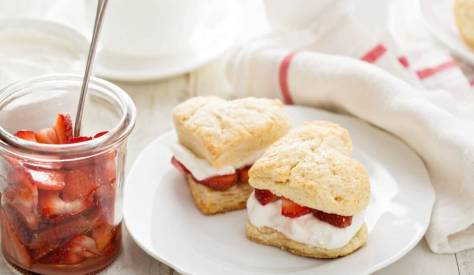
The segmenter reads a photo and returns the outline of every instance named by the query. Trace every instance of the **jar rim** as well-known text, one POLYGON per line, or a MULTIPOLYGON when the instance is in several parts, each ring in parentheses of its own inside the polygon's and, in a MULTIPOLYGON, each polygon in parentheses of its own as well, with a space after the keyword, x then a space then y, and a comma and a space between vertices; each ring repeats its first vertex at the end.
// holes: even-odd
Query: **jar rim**
MULTIPOLYGON (((28 141, 17 137, 8 131, 0 124, 0 149, 15 154, 19 154, 30 153, 42 155, 76 155, 84 153, 89 154, 107 150, 128 137, 134 127, 136 119, 136 107, 129 95, 123 89, 112 83, 96 77, 91 77, 89 87, 93 85, 103 88, 117 97, 122 113, 120 120, 115 127, 109 130, 107 134, 101 136, 85 142, 66 144, 47 144, 28 141)), ((83 76, 78 74, 49 74, 18 81, 6 86, 0 90, 0 103, 17 93, 36 84, 44 84, 49 82, 64 81, 82 84, 83 76)))

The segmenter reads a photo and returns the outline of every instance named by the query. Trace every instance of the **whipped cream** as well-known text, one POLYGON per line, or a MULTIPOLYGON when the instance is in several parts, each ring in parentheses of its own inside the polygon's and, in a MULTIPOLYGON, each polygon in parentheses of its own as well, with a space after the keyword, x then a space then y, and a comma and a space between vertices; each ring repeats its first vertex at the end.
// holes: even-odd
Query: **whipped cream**
POLYGON ((221 167, 213 167, 207 160, 198 157, 193 153, 185 147, 180 144, 173 144, 171 147, 174 157, 188 169, 196 180, 200 181, 214 176, 218 176, 227 175, 235 173, 237 169, 247 166, 251 165, 263 154, 263 150, 255 152, 254 154, 247 158, 234 165, 228 165, 221 167))
POLYGON ((282 202, 279 200, 263 205, 256 199, 253 192, 247 202, 247 210, 250 223, 257 227, 261 227, 265 226, 276 230, 292 240, 312 246, 328 249, 336 249, 345 246, 357 233, 364 223, 365 215, 364 211, 353 216, 351 225, 347 227, 343 228, 336 227, 326 222, 319 220, 310 213, 296 218, 291 218, 281 215, 281 208, 282 202))

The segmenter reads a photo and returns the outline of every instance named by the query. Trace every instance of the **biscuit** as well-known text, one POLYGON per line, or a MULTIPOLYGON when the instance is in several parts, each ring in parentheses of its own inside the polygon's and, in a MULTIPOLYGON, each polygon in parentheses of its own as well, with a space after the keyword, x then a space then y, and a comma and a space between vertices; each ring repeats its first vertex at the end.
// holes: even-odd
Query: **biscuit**
POLYGON ((196 182, 191 175, 187 175, 186 179, 193 198, 193 200, 197 208, 205 215, 210 215, 234 210, 245 209, 246 207, 246 202, 253 189, 248 183, 238 183, 226 190, 214 190, 196 182))
POLYGON ((351 216, 360 212, 368 205, 370 194, 370 187, 368 173, 362 165, 351 157, 352 146, 348 132, 341 127, 329 122, 314 121, 306 123, 302 126, 292 130, 285 136, 268 148, 262 157, 256 161, 249 171, 249 183, 253 188, 269 190, 276 195, 285 197, 301 205, 328 213, 346 216, 351 216))
POLYGON ((283 109, 282 103, 278 100, 259 98, 247 98, 232 100, 226 100, 216 97, 194 97, 176 106, 173 112, 173 118, 179 141, 184 146, 190 150, 197 156, 207 160, 213 167, 221 167, 225 165, 236 165, 252 156, 257 152, 263 150, 282 136, 287 133, 290 123, 283 109))
POLYGON ((257 228, 248 221, 247 220, 246 233, 248 238, 259 243, 277 247, 296 255, 315 258, 335 258, 344 256, 350 254, 366 244, 368 237, 367 228, 365 223, 348 244, 340 248, 334 249, 328 249, 320 248, 308 245, 289 239, 281 233, 271 228, 267 227, 257 228))
POLYGON ((460 34, 463 39, 468 46, 474 49, 474 0, 454 0, 454 18, 460 34))

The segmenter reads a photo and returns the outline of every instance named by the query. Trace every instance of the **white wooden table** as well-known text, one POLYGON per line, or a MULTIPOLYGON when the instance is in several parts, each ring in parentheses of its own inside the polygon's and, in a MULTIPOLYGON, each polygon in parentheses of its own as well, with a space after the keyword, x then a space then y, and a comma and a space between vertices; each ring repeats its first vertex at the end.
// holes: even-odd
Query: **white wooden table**
MULTIPOLYGON (((171 111, 176 104, 190 96, 187 88, 189 76, 185 75, 159 82, 140 84, 133 84, 117 83, 131 95, 137 107, 137 122, 128 144, 128 152, 127 169, 129 169, 140 152, 149 143, 162 133, 172 128, 171 111)), ((458 274, 463 275, 474 274, 474 249, 452 255, 438 255, 431 252, 423 239, 414 249, 401 259, 388 267, 375 273, 379 275, 411 275, 427 274, 434 275, 445 275, 458 274)), ((130 237, 124 227, 124 249, 117 261, 102 273, 107 275, 118 274, 128 275, 171 274, 179 274, 169 267, 152 258, 140 249, 130 237)), ((12 274, 2 261, 0 262, 0 274, 12 274)))
MULTIPOLYGON (((172 127, 171 120, 171 110, 177 103, 190 96, 188 90, 188 76, 181 76, 175 78, 155 83, 139 84, 118 84, 129 93, 135 102, 138 111, 137 124, 129 142, 128 168, 130 167, 136 157, 144 147, 159 135, 172 127)), ((437 274, 442 275, 460 274, 461 275, 474 274, 474 249, 452 255, 438 255, 431 252, 423 239, 411 252, 395 263, 377 272, 378 275, 396 275, 400 274, 409 275, 429 274, 433 275, 437 274)), ((149 256, 139 248, 129 236, 125 233, 124 242, 124 250, 118 261, 103 273, 108 274, 173 274, 178 273, 149 256)))

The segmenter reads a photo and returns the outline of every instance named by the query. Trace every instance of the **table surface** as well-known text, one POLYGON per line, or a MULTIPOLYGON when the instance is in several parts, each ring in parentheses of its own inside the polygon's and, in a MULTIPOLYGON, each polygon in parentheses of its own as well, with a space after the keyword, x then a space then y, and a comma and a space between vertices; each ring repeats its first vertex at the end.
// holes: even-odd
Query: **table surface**
MULTIPOLYGON (((191 96, 189 89, 189 75, 185 75, 157 82, 135 84, 125 83, 116 83, 129 93, 136 105, 138 111, 136 126, 129 140, 128 149, 127 169, 129 169, 140 152, 154 139, 172 127, 171 118, 172 108, 178 103, 191 96)), ((444 275, 457 274, 463 275, 474 274, 474 249, 458 253, 442 255, 431 253, 424 238, 412 251, 393 264, 375 273, 379 275, 418 274, 444 275)), ((124 228, 124 249, 118 260, 101 274, 107 275, 118 274, 135 274, 139 275, 156 274, 180 274, 171 268, 149 256, 136 245, 124 228)), ((3 262, 0 262, 0 274, 11 274, 3 262)))

